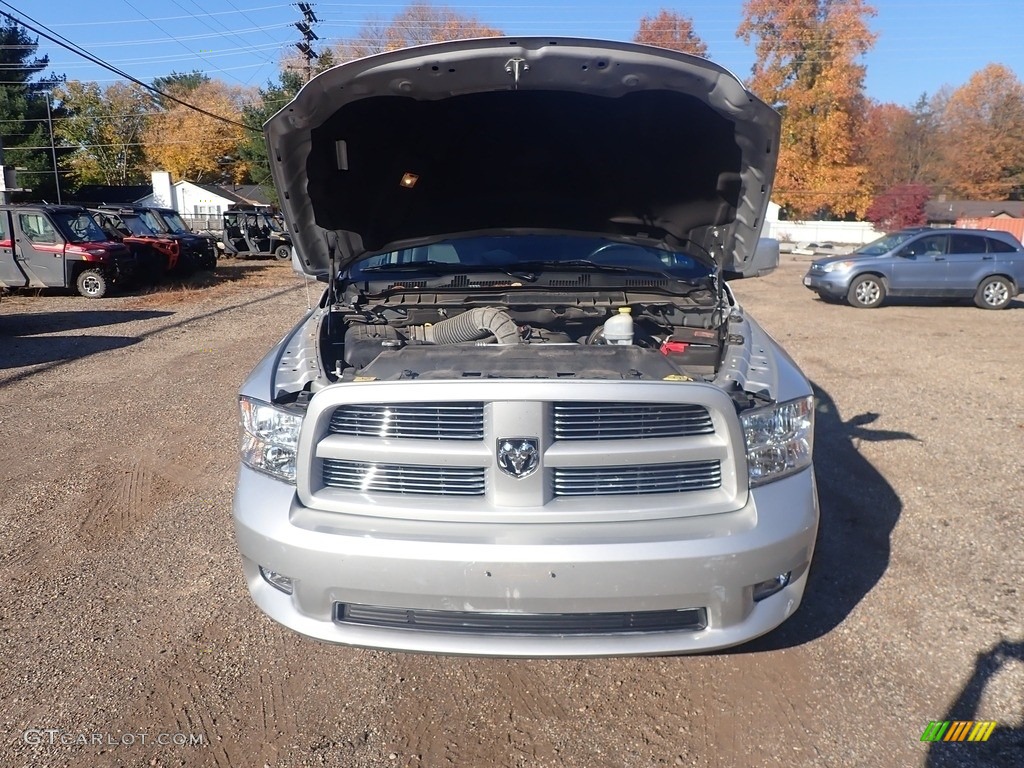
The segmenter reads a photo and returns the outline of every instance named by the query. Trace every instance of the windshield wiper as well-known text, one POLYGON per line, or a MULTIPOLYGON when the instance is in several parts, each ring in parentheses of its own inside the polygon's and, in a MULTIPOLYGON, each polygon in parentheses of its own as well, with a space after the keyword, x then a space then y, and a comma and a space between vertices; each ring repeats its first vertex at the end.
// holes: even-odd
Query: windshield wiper
POLYGON ((532 282, 536 280, 536 275, 528 271, 517 270, 504 265, 473 265, 428 260, 414 262, 383 264, 359 269, 360 272, 367 273, 399 271, 415 271, 426 268, 435 272, 467 274, 494 271, 516 278, 532 282))
POLYGON ((429 260, 425 261, 381 264, 374 266, 357 268, 361 272, 375 272, 398 271, 408 270, 412 271, 427 267, 433 268, 440 267, 445 268, 445 272, 453 269, 464 270, 464 265, 452 264, 454 263, 429 260))
POLYGON ((654 275, 667 279, 679 279, 665 271, 649 269, 641 267, 604 264, 597 263, 586 259, 572 259, 570 260, 552 260, 524 262, 518 266, 524 269, 533 270, 555 269, 564 268, 571 271, 590 270, 609 273, 634 273, 654 275))

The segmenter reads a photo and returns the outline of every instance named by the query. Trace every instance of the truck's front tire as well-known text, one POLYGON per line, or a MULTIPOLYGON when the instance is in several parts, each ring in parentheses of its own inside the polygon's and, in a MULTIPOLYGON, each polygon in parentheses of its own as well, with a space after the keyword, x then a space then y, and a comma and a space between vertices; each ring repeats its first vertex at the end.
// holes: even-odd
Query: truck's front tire
POLYGON ((108 279, 101 269, 88 269, 82 271, 78 276, 76 282, 77 289, 80 294, 85 297, 95 299, 101 298, 106 295, 108 288, 108 279))

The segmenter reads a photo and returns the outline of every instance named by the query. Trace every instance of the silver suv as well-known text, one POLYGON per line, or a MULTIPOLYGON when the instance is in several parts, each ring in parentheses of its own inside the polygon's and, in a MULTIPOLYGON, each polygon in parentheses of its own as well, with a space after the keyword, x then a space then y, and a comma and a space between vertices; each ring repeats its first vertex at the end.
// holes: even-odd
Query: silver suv
POLYGON ((819 514, 812 467, 813 403, 810 385, 792 360, 740 306, 725 279, 763 275, 778 264, 778 243, 758 239, 775 171, 780 118, 727 71, 704 59, 639 45, 554 38, 459 41, 386 53, 342 65, 317 76, 265 127, 275 180, 294 241, 294 264, 327 283, 322 301, 258 365, 241 389, 241 466, 234 506, 237 540, 252 597, 269 616, 300 633, 331 642, 392 649, 505 656, 579 656, 692 652, 741 644, 778 626, 800 606, 815 542, 819 514))
POLYGON ((887 296, 954 297, 972 298, 977 306, 986 309, 1004 309, 1019 292, 1024 282, 1024 250, 1014 236, 1005 232, 990 230, 914 228, 889 234, 847 255, 820 259, 813 262, 804 278, 804 285, 825 300, 845 300, 856 308, 873 308, 881 305, 887 296))

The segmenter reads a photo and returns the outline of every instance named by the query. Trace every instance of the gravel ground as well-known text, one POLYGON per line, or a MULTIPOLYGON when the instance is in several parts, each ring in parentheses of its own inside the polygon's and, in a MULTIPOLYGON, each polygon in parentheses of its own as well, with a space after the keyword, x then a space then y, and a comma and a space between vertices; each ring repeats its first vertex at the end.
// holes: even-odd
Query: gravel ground
POLYGON ((60 295, 6 297, 0 305, 0 650, 0 766, 469 766, 925 766, 1024 766, 1024 386, 1024 301, 1001 313, 918 300, 866 311, 821 302, 799 284, 804 265, 788 260, 773 276, 734 285, 745 304, 798 361, 815 384, 819 403, 815 461, 824 520, 808 593, 798 614, 768 637, 730 653, 674 658, 532 661, 421 656, 324 646, 280 628, 254 609, 243 582, 229 514, 236 462, 235 390, 252 365, 306 311, 306 292, 287 264, 227 261, 203 287, 93 301, 60 295), (998 720, 990 742, 928 745, 919 740, 930 720, 998 720))

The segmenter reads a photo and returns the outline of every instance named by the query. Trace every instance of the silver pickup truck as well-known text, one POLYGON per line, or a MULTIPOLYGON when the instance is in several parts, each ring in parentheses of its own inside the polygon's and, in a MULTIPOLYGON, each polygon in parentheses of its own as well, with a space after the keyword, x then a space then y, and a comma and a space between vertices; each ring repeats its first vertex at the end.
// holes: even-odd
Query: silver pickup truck
POLYGON ((799 608, 819 525, 812 459, 814 405, 810 385, 793 361, 739 305, 726 280, 765 274, 778 264, 778 243, 758 240, 777 161, 780 118, 728 72, 703 58, 632 44, 546 37, 458 41, 391 52, 343 64, 314 78, 265 128, 275 182, 294 240, 293 264, 327 284, 322 300, 257 366, 240 391, 241 466, 233 509, 237 540, 252 598, 270 617, 299 632, 324 641, 388 649, 497 656, 574 656, 685 653, 741 644, 776 627, 799 608))

